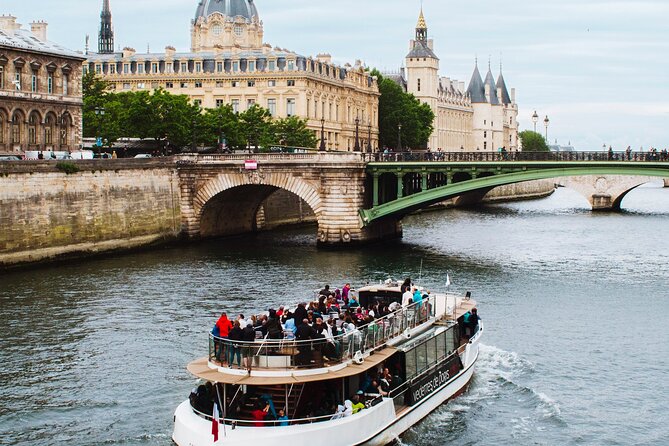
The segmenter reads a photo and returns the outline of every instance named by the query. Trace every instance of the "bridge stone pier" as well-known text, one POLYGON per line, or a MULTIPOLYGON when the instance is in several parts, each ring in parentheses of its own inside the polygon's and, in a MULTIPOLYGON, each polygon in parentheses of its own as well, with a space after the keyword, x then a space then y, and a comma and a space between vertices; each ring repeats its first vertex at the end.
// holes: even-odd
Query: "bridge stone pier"
POLYGON ((262 204, 272 193, 282 189, 298 196, 313 210, 318 224, 317 241, 320 246, 343 246, 402 236, 401 224, 397 221, 383 221, 376 224, 363 227, 358 211, 369 204, 365 188, 366 177, 366 164, 358 154, 307 153, 303 154, 282 154, 178 156, 177 169, 181 191, 182 233, 191 239, 196 239, 235 235, 257 231, 257 216, 262 204), (257 163, 257 168, 244 162, 251 159, 257 163))
POLYGON ((669 179, 664 179, 664 187, 668 187, 669 189, 669 179))
MULTIPOLYGON (((622 201, 627 194, 634 189, 646 183, 659 181, 657 177, 628 176, 618 175, 614 175, 600 176, 595 175, 591 176, 565 177, 556 180, 559 185, 573 189, 585 197, 591 205, 593 211, 616 211, 620 210, 622 201)), ((664 180, 666 186, 669 180, 664 180)))

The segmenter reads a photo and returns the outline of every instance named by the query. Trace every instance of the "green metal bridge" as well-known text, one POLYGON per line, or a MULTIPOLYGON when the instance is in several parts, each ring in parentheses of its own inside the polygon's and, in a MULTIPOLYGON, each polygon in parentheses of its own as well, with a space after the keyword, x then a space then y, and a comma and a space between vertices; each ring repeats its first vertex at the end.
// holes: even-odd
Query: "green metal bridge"
POLYGON ((372 207, 359 211, 364 227, 387 218, 399 219, 408 214, 455 197, 475 193, 482 197, 495 187, 530 181, 564 177, 591 176, 601 177, 606 176, 647 177, 639 179, 612 198, 610 209, 619 209, 621 201, 628 192, 648 181, 648 177, 669 178, 669 157, 666 152, 646 153, 566 152, 558 153, 429 153, 367 154, 368 194, 366 201, 372 207))

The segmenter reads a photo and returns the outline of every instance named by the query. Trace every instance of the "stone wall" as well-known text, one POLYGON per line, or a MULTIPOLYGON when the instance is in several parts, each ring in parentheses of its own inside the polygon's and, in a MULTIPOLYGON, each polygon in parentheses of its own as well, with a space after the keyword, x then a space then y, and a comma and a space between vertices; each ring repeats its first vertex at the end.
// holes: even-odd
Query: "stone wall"
POLYGON ((279 189, 264 201, 258 212, 257 220, 257 225, 258 229, 267 230, 281 226, 288 225, 296 225, 308 223, 316 224, 317 220, 315 214, 307 203, 297 196, 287 191, 279 189))
POLYGON ((71 163, 79 167, 80 171, 69 175, 57 169, 55 162, 36 162, 4 163, 0 168, 0 267, 50 260, 63 257, 78 257, 103 251, 132 248, 175 239, 181 230, 181 222, 178 179, 173 167, 149 160, 102 160, 71 163))
POLYGON ((535 199, 542 198, 551 195, 555 190, 555 185, 556 181, 552 179, 543 180, 519 183, 498 187, 486 194, 482 201, 485 202, 504 202, 535 199))

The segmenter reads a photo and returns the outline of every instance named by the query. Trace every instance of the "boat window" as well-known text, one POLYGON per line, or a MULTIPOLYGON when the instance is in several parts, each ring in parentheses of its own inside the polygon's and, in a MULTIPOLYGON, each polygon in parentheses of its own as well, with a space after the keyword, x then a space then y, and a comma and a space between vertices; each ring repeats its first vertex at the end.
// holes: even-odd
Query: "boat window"
POLYGON ((448 353, 447 346, 446 348, 447 343, 446 339, 448 330, 445 332, 436 337, 436 344, 437 360, 440 360, 444 358, 448 353))
POLYGON ((416 351, 412 349, 405 353, 406 375, 407 378, 411 378, 417 374, 416 355, 416 351))
POLYGON ((423 343, 415 348, 416 356, 417 368, 417 372, 420 373, 426 370, 428 366, 427 358, 426 343, 423 343))
POLYGON ((439 355, 438 354, 436 348, 436 338, 431 338, 433 339, 430 339, 425 343, 427 352, 427 362, 428 366, 429 366, 436 363, 439 355))

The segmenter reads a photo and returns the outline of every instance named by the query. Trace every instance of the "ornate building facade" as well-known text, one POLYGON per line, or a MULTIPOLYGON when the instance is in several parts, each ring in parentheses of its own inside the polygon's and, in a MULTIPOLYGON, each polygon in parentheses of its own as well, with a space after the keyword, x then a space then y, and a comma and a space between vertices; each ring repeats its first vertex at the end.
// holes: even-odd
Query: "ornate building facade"
POLYGON ((81 78, 83 56, 47 40, 47 22, 32 22, 30 31, 23 29, 13 16, 2 15, 0 19, 0 153, 21 153, 29 150, 44 151, 71 151, 79 148, 81 143, 82 115, 82 101, 81 78))
POLYGON ((326 147, 330 150, 353 150, 356 146, 356 133, 360 147, 365 148, 369 142, 375 150, 378 146, 378 84, 358 60, 354 65, 339 66, 333 63, 329 54, 321 54, 315 57, 306 57, 288 50, 263 43, 263 25, 253 0, 199 0, 191 26, 191 52, 178 52, 172 47, 167 47, 163 53, 137 53, 134 49, 126 48, 121 52, 109 54, 89 54, 84 69, 93 71, 111 83, 115 91, 131 91, 163 89, 175 94, 185 94, 206 109, 230 103, 235 111, 242 111, 255 104, 267 108, 274 117, 296 116, 306 118, 308 126, 320 140, 321 128, 324 127, 326 147))
POLYGON ((474 150, 491 151, 504 147, 508 150, 517 150, 519 145, 517 116, 519 108, 515 102, 515 90, 512 89, 510 95, 501 71, 496 82, 489 66, 485 82, 481 76, 477 63, 468 88, 461 82, 439 75, 440 61, 434 51, 434 41, 428 38, 428 27, 421 9, 414 39, 410 41, 410 51, 405 59, 406 68, 392 78, 422 102, 430 105, 435 114, 434 131, 427 146, 434 150, 440 149, 446 151, 474 150))

